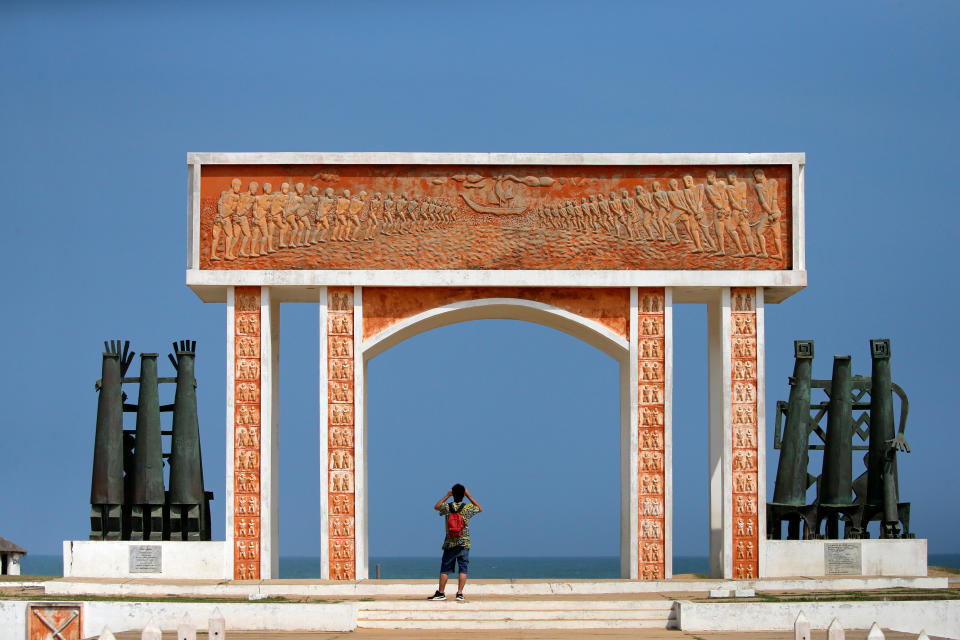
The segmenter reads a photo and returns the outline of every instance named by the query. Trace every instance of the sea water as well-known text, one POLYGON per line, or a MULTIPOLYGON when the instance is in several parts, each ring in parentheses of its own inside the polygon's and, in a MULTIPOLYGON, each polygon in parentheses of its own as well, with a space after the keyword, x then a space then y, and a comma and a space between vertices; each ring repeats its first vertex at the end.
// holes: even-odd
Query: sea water
MULTIPOLYGON (((471 578, 532 579, 607 579, 620 578, 619 557, 508 557, 471 554, 469 572, 471 578)), ((434 579, 439 574, 440 552, 434 557, 391 557, 371 556, 369 578, 376 578, 376 565, 380 565, 380 579, 434 579)), ((279 578, 307 579, 320 577, 320 557, 283 556, 279 560, 279 578)), ((21 571, 26 575, 62 576, 62 559, 60 555, 47 555, 29 554, 22 558, 21 571)), ((673 574, 709 574, 708 558, 699 556, 680 556, 674 558, 673 574)), ((960 554, 928 554, 928 564, 960 569, 960 554)))

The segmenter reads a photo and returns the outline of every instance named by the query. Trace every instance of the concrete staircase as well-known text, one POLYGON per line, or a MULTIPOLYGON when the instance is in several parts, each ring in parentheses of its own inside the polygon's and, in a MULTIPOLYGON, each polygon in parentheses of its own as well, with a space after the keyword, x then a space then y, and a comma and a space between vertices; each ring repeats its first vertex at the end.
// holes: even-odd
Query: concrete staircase
POLYGON ((385 629, 668 629, 677 628, 674 601, 661 599, 587 600, 484 600, 460 602, 451 599, 444 601, 377 600, 358 603, 358 627, 385 629))

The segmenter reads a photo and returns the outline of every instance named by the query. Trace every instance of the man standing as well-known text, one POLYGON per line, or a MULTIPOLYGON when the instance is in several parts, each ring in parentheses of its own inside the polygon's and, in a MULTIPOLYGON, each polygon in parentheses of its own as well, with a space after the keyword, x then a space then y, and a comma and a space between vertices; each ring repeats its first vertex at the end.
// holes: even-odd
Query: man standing
POLYGON ((442 547, 443 551, 438 590, 428 600, 445 600, 445 589, 449 576, 456 564, 459 571, 458 580, 457 601, 464 601, 463 591, 467 578, 467 570, 469 561, 470 537, 468 522, 475 515, 482 512, 482 508, 472 497, 462 484, 457 483, 439 500, 434 507, 445 520, 446 535, 442 547), (459 515, 462 520, 462 529, 452 533, 450 529, 455 524, 451 522, 451 514, 459 515), (445 502, 449 497, 453 497, 453 503, 445 502), (463 503, 464 497, 469 500, 470 504, 463 503))

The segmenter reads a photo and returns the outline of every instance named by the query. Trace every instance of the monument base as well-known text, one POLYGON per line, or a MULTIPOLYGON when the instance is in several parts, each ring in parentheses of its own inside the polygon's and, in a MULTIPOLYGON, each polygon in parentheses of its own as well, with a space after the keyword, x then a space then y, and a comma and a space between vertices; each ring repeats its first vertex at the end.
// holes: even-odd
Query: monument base
POLYGON ((927 576, 927 539, 862 539, 858 540, 768 540, 764 542, 766 551, 765 578, 847 576, 927 576))
POLYGON ((69 578, 150 578, 173 579, 224 579, 226 575, 226 556, 227 550, 223 541, 63 541, 63 576, 69 578))

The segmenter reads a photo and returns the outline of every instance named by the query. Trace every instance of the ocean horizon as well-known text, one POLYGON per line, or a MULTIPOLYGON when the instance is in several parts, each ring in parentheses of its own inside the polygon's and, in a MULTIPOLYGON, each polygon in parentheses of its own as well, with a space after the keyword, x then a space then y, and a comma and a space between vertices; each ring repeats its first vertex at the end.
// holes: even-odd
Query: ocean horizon
MULTIPOLYGON (((619 558, 615 556, 540 557, 472 555, 470 559, 469 575, 477 579, 619 579, 619 558)), ((439 575, 440 553, 435 556, 418 557, 371 556, 369 578, 376 578, 376 566, 380 566, 380 579, 433 579, 439 575)), ((312 556, 280 556, 279 561, 279 579, 320 579, 320 558, 312 556)), ((24 575, 51 576, 62 576, 62 555, 29 554, 22 558, 21 570, 24 575)), ((675 556, 673 574, 701 574, 705 576, 710 572, 708 556, 675 556)), ((960 554, 928 554, 928 565, 960 568, 960 554)))

